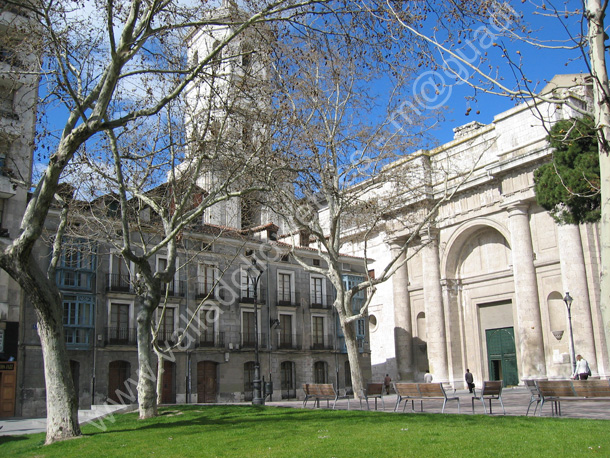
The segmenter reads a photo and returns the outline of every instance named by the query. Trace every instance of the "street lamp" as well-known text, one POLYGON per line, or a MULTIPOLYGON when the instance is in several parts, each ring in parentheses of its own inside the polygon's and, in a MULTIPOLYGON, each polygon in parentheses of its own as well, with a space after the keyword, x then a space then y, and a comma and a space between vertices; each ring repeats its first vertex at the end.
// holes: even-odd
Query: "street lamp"
POLYGON ((566 304, 568 315, 569 328, 570 344, 571 357, 572 369, 572 373, 574 373, 576 366, 575 352, 573 334, 572 326, 571 307, 573 299, 569 294, 567 291, 563 300, 566 304))
POLYGON ((253 396, 252 405, 264 405, 265 400, 262 396, 261 391, 262 386, 260 372, 259 349, 258 320, 258 306, 257 302, 258 298, 258 284, 263 271, 257 264, 256 258, 252 258, 252 265, 247 271, 250 282, 253 287, 254 311, 255 343, 255 361, 253 387, 253 396))

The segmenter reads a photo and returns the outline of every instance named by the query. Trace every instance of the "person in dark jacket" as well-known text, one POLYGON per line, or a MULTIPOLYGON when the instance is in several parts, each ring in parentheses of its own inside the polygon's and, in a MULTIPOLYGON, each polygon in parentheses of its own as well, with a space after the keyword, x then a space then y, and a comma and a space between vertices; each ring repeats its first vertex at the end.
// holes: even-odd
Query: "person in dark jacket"
POLYGON ((465 380, 467 383, 469 390, 470 393, 473 393, 474 387, 475 387, 474 380, 472 373, 468 370, 470 369, 466 369, 465 380))

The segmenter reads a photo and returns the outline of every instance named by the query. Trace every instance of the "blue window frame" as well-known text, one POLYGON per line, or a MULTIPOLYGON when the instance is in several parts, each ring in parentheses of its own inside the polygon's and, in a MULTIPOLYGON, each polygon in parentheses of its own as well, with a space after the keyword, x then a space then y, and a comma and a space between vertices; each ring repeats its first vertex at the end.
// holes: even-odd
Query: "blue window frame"
MULTIPOLYGON (((355 322, 356 337, 359 351, 364 352, 365 330, 365 318, 360 318, 355 322)), ((357 313, 364 304, 366 298, 364 289, 355 294, 352 299, 352 310, 357 313)), ((349 289, 359 284, 364 281, 364 277, 355 275, 343 275, 343 283, 346 289, 349 289)), ((338 316, 337 318, 337 332, 340 351, 343 353, 347 353, 344 334, 342 332, 338 316)))
POLYGON ((63 315, 63 320, 65 336, 67 346, 71 348, 89 348, 92 342, 94 326, 94 305, 95 301, 93 295, 80 295, 64 294, 63 301, 64 314, 63 315))
POLYGON ((60 288, 65 289, 71 289, 92 291, 94 285, 95 263, 95 246, 85 241, 70 241, 64 245, 59 265, 57 271, 57 283, 60 288))

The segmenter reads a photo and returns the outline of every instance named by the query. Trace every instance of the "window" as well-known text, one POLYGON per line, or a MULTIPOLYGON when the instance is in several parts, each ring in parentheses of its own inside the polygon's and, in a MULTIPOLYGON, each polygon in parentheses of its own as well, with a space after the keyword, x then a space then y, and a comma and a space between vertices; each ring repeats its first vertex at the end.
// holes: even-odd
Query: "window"
MULTIPOLYGON (((130 342, 130 329, 129 325, 130 321, 130 304, 111 303, 110 308, 110 326, 108 330, 109 343, 113 344, 125 344, 130 342)), ((131 341, 135 341, 135 339, 131 339, 131 341)))
MULTIPOLYGON (((222 49, 220 49, 217 53, 212 59, 212 71, 215 73, 219 70, 222 59, 222 49)), ((212 47, 211 52, 212 52, 221 46, 221 42, 219 40, 215 40, 212 47)))
POLYGON ((200 298, 205 297, 209 294, 213 296, 213 290, 215 285, 216 279, 216 270, 215 266, 207 264, 199 264, 198 269, 198 274, 197 297, 200 298))
POLYGON ((292 275, 287 273, 278 273, 278 305, 287 305, 292 304, 292 290, 291 285, 292 279, 292 275))
POLYGON ((109 280, 108 289, 112 291, 118 291, 127 292, 131 290, 131 274, 130 263, 122 255, 114 253, 116 254, 111 254, 111 272, 109 275, 109 280))
POLYGON ((252 347, 255 346, 255 315, 253 310, 242 310, 242 346, 252 347))
POLYGON ((314 363, 314 383, 328 383, 327 380, 327 363, 323 361, 318 361, 314 363))
POLYGON ((11 88, 0 88, 0 113, 5 115, 9 114, 9 115, 13 114, 14 110, 14 105, 13 107, 15 92, 11 88))
POLYGON ((82 243, 76 242, 65 244, 61 257, 57 274, 57 281, 59 286, 63 288, 78 289, 92 289, 93 285, 94 267, 94 247, 83 241, 82 243))
POLYGON ((89 295, 65 295, 63 301, 64 314, 63 319, 66 343, 69 347, 76 347, 87 348, 90 346, 94 327, 94 297, 89 295))
POLYGON ((217 317, 216 310, 212 309, 204 310, 201 315, 200 326, 200 333, 199 342, 201 346, 213 347, 215 343, 215 324, 217 317))
POLYGON ((166 307, 163 313, 163 307, 161 306, 158 310, 158 317, 162 320, 160 324, 157 339, 160 342, 170 342, 170 343, 174 341, 175 321, 175 307, 166 307))
POLYGON ((280 325, 279 344, 279 348, 293 348, 293 315, 289 314, 279 314, 280 325))
POLYGON ((314 306, 325 306, 324 299, 324 290, 323 292, 324 285, 324 281, 323 277, 316 277, 312 276, 310 279, 310 290, 311 304, 314 306))
POLYGON ((323 316, 312 316, 312 347, 315 349, 323 349, 325 345, 325 335, 324 330, 325 320, 323 316))
MULTIPOLYGON (((241 277, 241 292, 242 302, 254 302, 255 290, 254 292, 255 279, 251 277, 248 272, 248 268, 242 266, 241 277)), ((259 281, 257 287, 257 299, 261 298, 260 297, 260 276, 259 281)), ((258 275, 258 273, 255 274, 258 275)))

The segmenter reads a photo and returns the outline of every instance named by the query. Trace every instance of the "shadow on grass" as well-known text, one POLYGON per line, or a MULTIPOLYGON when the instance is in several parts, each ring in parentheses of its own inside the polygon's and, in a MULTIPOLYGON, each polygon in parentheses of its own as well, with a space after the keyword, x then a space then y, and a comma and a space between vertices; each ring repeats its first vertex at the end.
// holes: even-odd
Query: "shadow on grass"
POLYGON ((178 405, 160 409, 159 416, 145 420, 138 420, 135 413, 115 415, 116 423, 107 422, 108 430, 87 431, 84 435, 90 436, 102 434, 113 434, 129 432, 173 428, 209 427, 214 428, 238 427, 242 425, 258 425, 297 422, 301 425, 344 420, 348 418, 355 423, 367 423, 374 421, 376 425, 384 423, 391 424, 401 420, 426 424, 441 420, 446 427, 463 428, 467 425, 490 421, 507 421, 514 422, 521 417, 453 415, 445 415, 433 413, 409 413, 375 412, 354 410, 350 411, 340 410, 336 411, 323 409, 300 409, 280 407, 242 406, 229 405, 225 406, 178 405))
POLYGON ((28 440, 29 439, 27 436, 23 435, 2 435, 4 436, 0 436, 0 445, 11 442, 18 441, 28 440))

